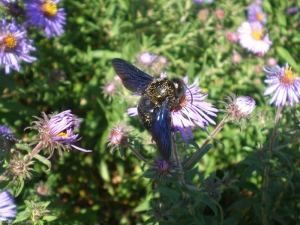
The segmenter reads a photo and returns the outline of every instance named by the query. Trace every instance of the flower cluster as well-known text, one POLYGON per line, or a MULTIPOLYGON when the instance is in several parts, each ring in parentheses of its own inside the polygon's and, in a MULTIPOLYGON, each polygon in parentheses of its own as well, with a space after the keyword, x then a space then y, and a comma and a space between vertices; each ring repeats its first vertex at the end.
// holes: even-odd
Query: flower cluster
POLYGON ((158 73, 167 65, 168 61, 168 59, 164 56, 159 56, 146 51, 141 53, 140 53, 137 58, 137 63, 139 66, 139 67, 148 72, 150 73, 148 74, 158 73))
POLYGON ((60 0, 36 0, 26 1, 21 5, 19 1, 1 0, 0 3, 6 8, 8 16, 4 15, 0 21, 0 66, 5 68, 5 74, 10 74, 10 68, 19 72, 20 70, 20 63, 23 61, 27 63, 31 63, 35 61, 35 57, 31 56, 32 51, 37 50, 32 45, 33 41, 27 38, 27 28, 31 26, 36 27, 40 30, 44 30, 45 35, 49 38, 59 36, 63 33, 63 26, 65 23, 65 18, 66 14, 63 8, 58 8, 57 4, 60 0), (21 15, 26 15, 26 20, 22 22, 18 22, 21 15))
POLYGON ((268 51, 272 43, 269 38, 268 34, 265 30, 264 25, 267 21, 267 17, 263 10, 260 2, 258 3, 254 3, 248 7, 248 17, 247 21, 243 22, 241 26, 237 29, 239 42, 243 48, 248 50, 257 55, 261 56, 265 55, 268 51))

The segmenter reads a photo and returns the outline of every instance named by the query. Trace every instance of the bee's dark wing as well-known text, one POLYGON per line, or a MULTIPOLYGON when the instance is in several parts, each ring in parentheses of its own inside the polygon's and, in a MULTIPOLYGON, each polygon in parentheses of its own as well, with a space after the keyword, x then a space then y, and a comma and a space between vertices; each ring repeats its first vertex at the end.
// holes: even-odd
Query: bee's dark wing
POLYGON ((154 78, 140 70, 128 62, 122 59, 116 58, 112 60, 112 62, 113 66, 116 73, 121 79, 124 86, 129 90, 133 92, 140 92, 144 91, 147 87, 153 80, 154 78))
POLYGON ((158 150, 159 150, 163 158, 168 161, 171 157, 172 148, 171 133, 171 124, 170 107, 168 101, 165 101, 161 107, 155 112, 153 116, 151 132, 153 140, 156 142, 158 150))

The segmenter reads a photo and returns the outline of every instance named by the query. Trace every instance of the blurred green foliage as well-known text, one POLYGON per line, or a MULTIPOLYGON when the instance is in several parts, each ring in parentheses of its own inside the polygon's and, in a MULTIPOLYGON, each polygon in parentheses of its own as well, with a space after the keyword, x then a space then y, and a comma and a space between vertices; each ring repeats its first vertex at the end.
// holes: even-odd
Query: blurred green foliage
MULTIPOLYGON (((246 10, 251 1, 233 1, 217 0, 211 4, 197 4, 190 0, 88 0, 78 1, 64 0, 59 4, 67 11, 67 22, 64 35, 58 38, 48 40, 39 32, 31 29, 31 36, 37 49, 34 54, 39 59, 32 64, 24 64, 21 73, 13 72, 7 77, 1 69, 0 122, 9 126, 20 139, 30 143, 36 133, 24 130, 33 120, 32 115, 40 116, 41 110, 50 113, 71 109, 74 114, 84 119, 79 132, 83 138, 78 145, 87 149, 92 149, 94 153, 86 154, 75 150, 64 153, 64 158, 58 158, 58 153, 51 157, 52 169, 48 173, 45 165, 37 163, 34 167, 35 172, 32 179, 27 181, 23 192, 16 200, 17 205, 24 205, 24 201, 52 201, 48 208, 58 219, 53 224, 140 224, 150 217, 140 214, 150 208, 149 199, 156 195, 156 184, 145 178, 137 183, 139 177, 142 173, 142 163, 127 150, 122 158, 117 151, 112 155, 107 147, 107 138, 110 128, 119 121, 128 122, 133 128, 133 133, 140 134, 140 139, 149 143, 150 137, 136 118, 130 118, 126 113, 126 109, 137 104, 138 98, 134 96, 121 85, 117 85, 117 92, 110 98, 106 97, 103 88, 116 77, 110 61, 117 56, 137 65, 140 52, 150 52, 159 56, 165 56, 168 60, 167 66, 150 74, 156 76, 166 70, 169 76, 189 76, 189 84, 198 76, 202 90, 209 93, 207 100, 222 109, 223 105, 218 102, 233 93, 240 95, 251 95, 257 102, 257 108, 251 124, 247 123, 240 127, 233 124, 226 125, 213 144, 213 148, 202 158, 196 170, 202 174, 202 178, 195 179, 196 184, 215 171, 217 176, 222 177, 224 169, 241 179, 234 190, 225 191, 224 196, 219 203, 224 211, 225 224, 235 224, 242 220, 245 210, 252 211, 256 208, 247 207, 261 203, 248 199, 254 195, 260 195, 261 182, 262 178, 257 169, 259 163, 251 153, 257 149, 258 143, 264 143, 268 137, 275 113, 275 107, 268 105, 269 97, 263 97, 264 88, 262 67, 268 65, 268 59, 273 56, 281 66, 287 62, 299 73, 299 53, 300 43, 299 14, 289 16, 284 13, 287 7, 291 6, 291 2, 277 0, 263 1, 263 6, 268 16, 267 30, 273 43, 269 52, 263 57, 257 57, 244 50, 236 43, 229 42, 226 38, 227 31, 235 32, 237 28, 246 18, 246 10), (43 181, 51 188, 51 195, 44 197, 32 197, 38 181, 43 181), (223 9, 225 15, 223 19, 217 19, 215 9, 223 9), (241 62, 235 63, 232 59, 233 54, 240 54, 241 62), (205 13, 206 17, 201 18, 200 12, 205 13)), ((299 143, 295 143, 289 151, 280 153, 290 168, 290 173, 297 174, 292 179, 299 178, 299 169, 293 163, 299 164, 299 160, 291 162, 287 155, 289 154, 299 158, 299 143)), ((299 217, 299 203, 290 203, 290 196, 285 193, 281 200, 286 204, 296 204, 294 215, 299 217)), ((198 129, 195 133, 197 143, 202 143, 208 134, 198 129)), ((248 224, 260 224, 256 216, 244 219, 248 224)), ((145 145, 139 148, 145 156, 154 149, 145 145)), ((215 122, 220 122, 224 114, 220 112, 215 122)), ((291 183, 289 172, 282 177, 291 183)), ((212 215, 214 210, 203 211, 208 215, 212 215)), ((288 224, 279 219, 275 224, 288 224)), ((299 0, 292 5, 300 5, 299 0)), ((251 212, 247 215, 253 215, 258 212, 251 212)), ((277 182, 279 190, 282 183, 277 182)), ((288 212, 282 211, 282 217, 288 212)), ((294 192, 294 199, 299 193, 294 192)), ((293 122, 286 120, 282 123, 293 122)), ((214 129, 211 125, 209 132, 214 129)))

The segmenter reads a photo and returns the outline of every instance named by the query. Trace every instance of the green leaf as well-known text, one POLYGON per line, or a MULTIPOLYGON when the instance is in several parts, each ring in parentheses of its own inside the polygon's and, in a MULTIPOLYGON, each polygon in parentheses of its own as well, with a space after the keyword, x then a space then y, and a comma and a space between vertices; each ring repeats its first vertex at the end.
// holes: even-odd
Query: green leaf
POLYGON ((276 155, 281 159, 287 162, 287 163, 291 169, 293 173, 295 173, 295 169, 294 164, 290 156, 289 155, 284 153, 280 151, 274 151, 275 156, 276 155))
POLYGON ((246 179, 248 177, 255 171, 257 170, 257 166, 259 166, 255 164, 250 166, 243 172, 242 178, 241 176, 240 181, 242 181, 246 179))
POLYGON ((44 216, 43 219, 45 221, 49 221, 47 222, 55 220, 58 218, 55 216, 47 215, 49 216, 44 216))
POLYGON ((32 206, 31 202, 27 200, 24 200, 24 202, 28 208, 31 208, 32 206))
POLYGON ((28 220, 29 217, 30 219, 30 214, 31 216, 30 211, 29 213, 26 209, 25 211, 19 212, 16 217, 16 218, 13 222, 12 224, 20 224, 21 221, 28 220))
POLYGON ((31 152, 32 151, 31 147, 30 147, 26 144, 16 144, 17 149, 27 151, 27 152, 31 152))
POLYGON ((206 195, 203 195, 202 199, 200 200, 205 204, 210 208, 211 208, 215 215, 216 217, 218 214, 218 209, 216 204, 213 199, 206 195))
POLYGON ((104 180, 108 182, 110 181, 110 177, 108 168, 107 163, 103 160, 100 161, 100 166, 98 167, 99 169, 99 173, 104 180))
MULTIPOLYGON (((199 161, 211 148, 213 146, 209 144, 210 145, 207 145, 195 159, 186 169, 187 170, 191 170, 199 161)), ((199 151, 199 147, 198 146, 196 143, 191 140, 188 141, 192 143, 195 145, 197 145, 197 149, 198 149, 197 151, 199 151)), ((187 159, 183 164, 183 165, 187 165, 186 164, 191 157, 187 159)), ((194 156, 193 154, 192 158, 194 156)), ((196 154, 195 152, 194 154, 196 154)))
POLYGON ((249 198, 245 198, 247 199, 244 199, 237 201, 230 205, 227 209, 227 211, 229 211, 239 208, 239 209, 255 206, 259 207, 260 206, 260 202, 257 202, 257 199, 249 198))
POLYGON ((276 17, 277 19, 279 24, 285 27, 287 26, 286 18, 284 13, 282 11, 278 10, 276 12, 276 17))
POLYGON ((288 62, 290 66, 292 66, 295 71, 298 72, 299 72, 299 67, 295 60, 294 59, 286 49, 282 47, 277 47, 276 50, 278 54, 279 54, 282 59, 288 62))
POLYGON ((14 196, 17 197, 22 191, 24 187, 24 179, 19 179, 19 180, 16 192, 14 196))
POLYGON ((48 172, 49 172, 51 168, 51 161, 50 161, 46 158, 38 154, 37 154, 33 157, 48 167, 49 168, 45 171, 48 172))

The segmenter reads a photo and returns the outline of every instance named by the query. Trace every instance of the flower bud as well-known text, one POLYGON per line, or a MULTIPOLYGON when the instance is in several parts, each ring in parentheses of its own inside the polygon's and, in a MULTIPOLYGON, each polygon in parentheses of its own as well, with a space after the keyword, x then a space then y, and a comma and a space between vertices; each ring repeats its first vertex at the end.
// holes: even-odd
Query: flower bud
POLYGON ((128 141, 130 130, 126 129, 127 125, 123 123, 119 123, 119 124, 113 127, 110 131, 108 138, 107 137, 108 143, 108 147, 110 147, 111 154, 115 149, 117 147, 121 147, 125 146, 128 142, 128 141))
POLYGON ((256 106, 256 103, 254 99, 248 96, 244 96, 240 97, 233 96, 232 98, 228 97, 229 104, 227 104, 227 110, 230 117, 234 120, 238 120, 238 121, 244 118, 248 118, 249 114, 253 111, 256 106))

